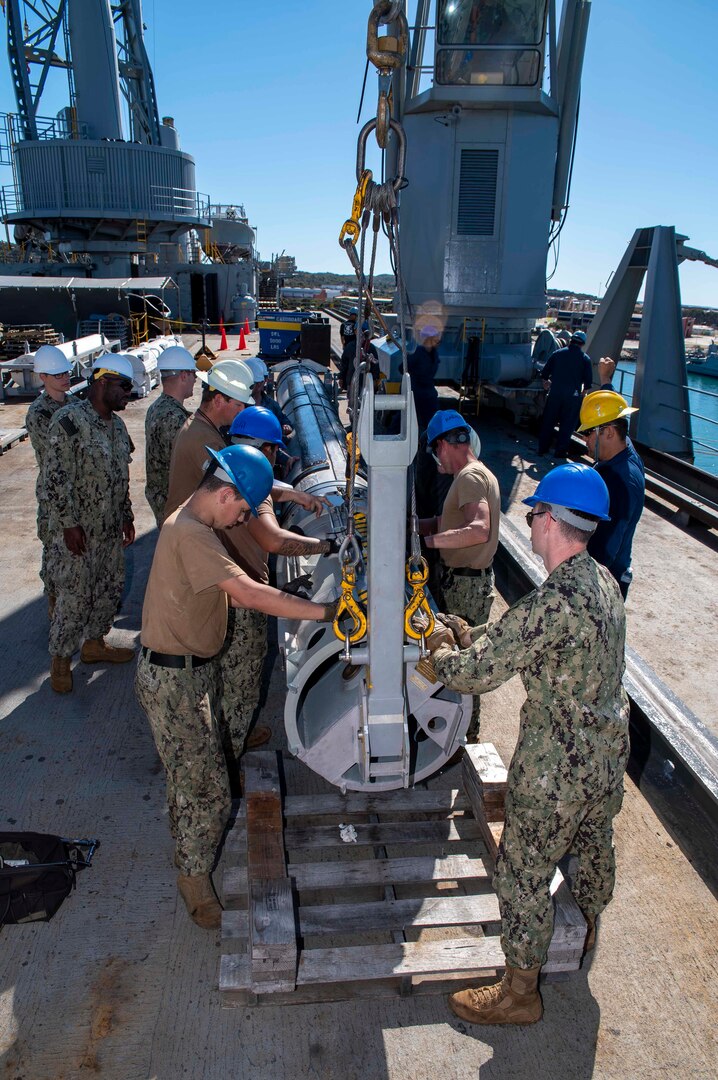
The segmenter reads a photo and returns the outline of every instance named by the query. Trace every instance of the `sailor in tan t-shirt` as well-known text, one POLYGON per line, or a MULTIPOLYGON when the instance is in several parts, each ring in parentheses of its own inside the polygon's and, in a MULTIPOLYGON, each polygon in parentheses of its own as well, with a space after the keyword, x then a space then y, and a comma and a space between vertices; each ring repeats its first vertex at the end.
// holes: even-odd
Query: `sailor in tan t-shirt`
POLYGON ((166 772, 170 827, 175 840, 179 890, 195 923, 205 927, 219 927, 221 911, 209 876, 232 805, 219 721, 220 689, 218 654, 225 642, 229 604, 291 619, 333 620, 336 604, 321 605, 279 591, 249 578, 229 555, 215 532, 257 513, 258 504, 267 496, 273 482, 272 469, 263 454, 251 447, 231 447, 211 454, 213 462, 190 500, 166 520, 159 537, 145 595, 141 637, 142 648, 135 683, 138 700, 148 717, 156 745, 166 772))
MULTIPOLYGON (((231 441, 225 431, 245 413, 268 412, 252 405, 251 382, 254 376, 242 361, 217 362, 207 373, 198 373, 205 384, 199 409, 178 433, 173 447, 166 510, 168 516, 185 502, 201 480, 208 458, 207 447, 219 451, 231 441)), ((230 613, 226 641, 220 657, 225 752, 228 758, 233 789, 239 785, 239 759, 245 748, 255 748, 269 741, 272 731, 266 726, 256 725, 247 738, 260 695, 262 666, 267 652, 267 617, 259 610, 237 609, 230 613)), ((303 540, 278 527, 272 502, 294 501, 318 514, 327 502, 274 481, 272 496, 262 502, 251 522, 220 530, 219 536, 227 552, 251 578, 259 582, 268 583, 267 553, 291 555, 328 553, 331 549, 330 542, 311 538, 303 540)))
MULTIPOLYGON (((432 417, 427 429, 427 445, 437 462, 440 473, 453 475, 454 479, 445 499, 441 516, 420 520, 420 531, 428 548, 439 550, 442 562, 443 609, 465 619, 471 627, 487 623, 493 598, 494 578, 492 563, 498 544, 500 513, 500 493, 496 477, 477 457, 471 446, 471 427, 456 410, 441 410, 432 417)), ((468 742, 478 742, 480 701, 478 696, 474 698, 471 721, 467 734, 468 742)))

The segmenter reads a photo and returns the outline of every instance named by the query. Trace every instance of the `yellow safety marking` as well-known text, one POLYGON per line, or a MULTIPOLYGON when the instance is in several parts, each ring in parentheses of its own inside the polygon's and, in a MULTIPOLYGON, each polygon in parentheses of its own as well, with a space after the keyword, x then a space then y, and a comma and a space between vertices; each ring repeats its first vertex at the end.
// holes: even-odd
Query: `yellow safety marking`
POLYGON ((289 322, 259 321, 258 324, 258 329, 297 330, 301 330, 302 322, 289 322))

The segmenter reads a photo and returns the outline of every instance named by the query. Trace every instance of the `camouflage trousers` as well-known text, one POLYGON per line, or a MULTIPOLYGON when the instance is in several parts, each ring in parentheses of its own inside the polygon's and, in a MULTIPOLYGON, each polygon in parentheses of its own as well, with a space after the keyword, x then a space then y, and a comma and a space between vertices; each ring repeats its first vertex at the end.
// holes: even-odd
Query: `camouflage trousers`
POLYGON ((48 515, 43 499, 38 491, 37 531, 37 535, 42 545, 42 549, 40 573, 40 577, 43 583, 45 593, 49 595, 55 595, 55 589, 47 565, 48 543, 48 515))
POLYGON ((259 700, 262 668, 267 649, 267 616, 263 613, 244 608, 229 608, 228 627, 225 642, 218 656, 221 678, 221 703, 223 740, 229 761, 237 762, 243 751, 247 733, 259 700))
POLYGON ((157 528, 160 529, 164 519, 164 511, 166 503, 167 493, 166 489, 162 491, 151 489, 148 484, 145 488, 145 496, 154 516, 157 528))
POLYGON ((49 630, 49 651, 52 656, 72 657, 84 640, 104 637, 111 628, 121 600, 124 583, 125 567, 121 536, 98 538, 87 535, 87 552, 80 557, 69 553, 61 533, 48 538, 46 549, 46 583, 51 582, 57 600, 49 630))
POLYGON ((524 969, 540 966, 545 962, 553 931, 553 905, 550 893, 550 886, 557 864, 564 855, 571 853, 578 858, 578 871, 574 880, 573 894, 584 915, 597 915, 606 907, 612 896, 615 878, 615 855, 613 845, 613 819, 620 810, 623 796, 622 782, 614 791, 592 802, 526 802, 513 800, 509 791, 506 802, 506 819, 493 882, 499 901, 501 916, 501 945, 509 965, 524 969))
MULTIPOLYGON (((463 617, 472 627, 487 623, 494 595, 494 575, 492 570, 480 577, 469 577, 452 574, 449 568, 444 567, 442 587, 445 612, 463 617)), ((473 743, 478 742, 480 719, 480 696, 475 695, 473 699, 471 720, 467 732, 467 741, 473 743)))
POLYGON ((215 659, 197 668, 174 669, 153 665, 141 654, 138 663, 135 684, 137 698, 148 718, 157 750, 165 770, 170 829, 176 845, 176 863, 182 874, 193 875, 209 873, 213 867, 218 846, 231 811, 230 791, 218 720, 220 687, 218 666, 215 659))

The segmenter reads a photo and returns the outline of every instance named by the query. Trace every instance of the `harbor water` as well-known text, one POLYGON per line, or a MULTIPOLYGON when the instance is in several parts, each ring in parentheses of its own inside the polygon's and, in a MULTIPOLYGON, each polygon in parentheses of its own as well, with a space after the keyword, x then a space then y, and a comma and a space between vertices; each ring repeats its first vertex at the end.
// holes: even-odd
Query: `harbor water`
MULTIPOLYGON (((718 475, 718 379, 710 376, 704 376, 688 371, 687 376, 688 394, 692 428, 695 466, 714 475, 718 475)), ((614 376, 614 387, 632 404, 636 368, 635 361, 622 358, 614 376)))

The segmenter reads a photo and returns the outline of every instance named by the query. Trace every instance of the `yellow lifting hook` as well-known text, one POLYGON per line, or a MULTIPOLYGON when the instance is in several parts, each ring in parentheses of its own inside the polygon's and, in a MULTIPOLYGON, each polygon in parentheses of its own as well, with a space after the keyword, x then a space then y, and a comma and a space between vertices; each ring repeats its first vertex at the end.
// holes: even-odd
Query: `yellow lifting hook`
POLYGON ((428 579, 428 564, 422 555, 417 566, 413 567, 411 559, 406 563, 407 580, 412 590, 413 594, 405 609, 405 634, 414 640, 421 640, 431 634, 434 628, 434 617, 425 595, 424 587, 428 579), (427 625, 418 630, 414 628, 412 621, 413 617, 420 610, 428 621, 427 625))
POLYGON ((342 582, 341 587, 342 595, 334 618, 333 627, 336 637, 346 643, 356 644, 366 635, 367 627, 367 618, 354 597, 353 592, 356 585, 356 569, 351 563, 345 562, 342 569, 342 582), (350 631, 344 632, 339 625, 340 618, 346 611, 353 619, 353 626, 350 631))
POLYGON ((339 237, 339 246, 344 246, 347 236, 351 237, 353 243, 355 244, 360 234, 360 227, 359 220, 361 216, 368 185, 372 178, 372 170, 364 170, 360 176, 353 200, 351 216, 343 225, 339 237))

